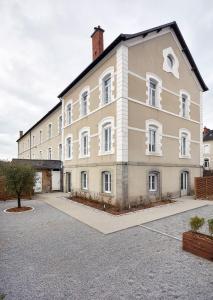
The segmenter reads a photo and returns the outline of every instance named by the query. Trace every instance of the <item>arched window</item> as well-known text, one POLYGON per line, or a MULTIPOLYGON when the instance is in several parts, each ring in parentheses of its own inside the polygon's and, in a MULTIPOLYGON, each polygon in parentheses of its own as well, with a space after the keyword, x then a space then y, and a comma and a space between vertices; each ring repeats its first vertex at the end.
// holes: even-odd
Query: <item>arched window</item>
POLYGON ((88 91, 85 91, 81 96, 81 116, 87 115, 88 111, 88 101, 87 103, 88 99, 88 91))
POLYGON ((50 139, 52 136, 52 124, 50 124, 52 123, 48 124, 48 138, 50 139))
POLYGON ((151 73, 147 73, 146 76, 147 94, 147 102, 146 100, 147 105, 153 106, 154 107, 161 108, 161 99, 162 83, 161 79, 156 75, 151 73))
POLYGON ((86 171, 82 171, 81 174, 81 189, 84 190, 88 190, 88 175, 86 171))
POLYGON ((190 143, 191 137, 190 132, 186 129, 180 129, 179 134, 179 157, 182 158, 190 158, 190 143))
POLYGON ((99 124, 99 138, 100 142, 99 146, 99 155, 108 154, 112 154, 113 152, 113 144, 114 126, 114 119, 111 117, 110 117, 103 119, 99 124))
POLYGON ((152 172, 150 172, 149 175, 149 191, 152 192, 156 192, 158 188, 158 178, 156 173, 152 172))
POLYGON ((72 137, 70 136, 66 138, 66 159, 72 159, 72 137))
POLYGON ((68 105, 67 103, 66 112, 66 124, 69 125, 71 124, 72 120, 72 106, 70 102, 68 105))
POLYGON ((111 102, 111 74, 108 74, 103 78, 102 83, 102 98, 103 104, 107 104, 107 103, 111 102))
POLYGON ((184 118, 189 118, 190 116, 190 96, 186 91, 182 90, 180 92, 180 116, 184 118))
POLYGON ((84 128, 82 128, 79 132, 79 158, 89 157, 90 155, 89 151, 90 147, 90 128, 86 127, 84 128))
POLYGON ((99 105, 101 106, 109 103, 113 101, 114 99, 113 90, 114 92, 114 84, 113 86, 114 80, 114 67, 112 66, 110 67, 109 67, 100 75, 99 80, 99 97, 100 101, 99 105))
POLYGON ((51 160, 52 158, 52 148, 48 148, 48 160, 51 160))
POLYGON ((162 126, 158 121, 154 120, 147 120, 146 123, 146 146, 147 144, 146 153, 148 155, 154 155, 161 156, 162 154, 162 126))

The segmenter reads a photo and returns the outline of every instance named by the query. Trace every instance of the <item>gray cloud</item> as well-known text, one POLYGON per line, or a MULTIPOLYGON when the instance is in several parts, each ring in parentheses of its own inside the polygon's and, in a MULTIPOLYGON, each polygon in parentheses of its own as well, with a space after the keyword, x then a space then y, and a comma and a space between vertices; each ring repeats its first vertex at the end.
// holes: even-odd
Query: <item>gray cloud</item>
MULTIPOLYGON (((19 130, 25 131, 47 112, 51 107, 57 103, 57 94, 69 83, 91 62, 91 46, 90 35, 93 31, 93 27, 99 24, 105 29, 105 47, 120 33, 133 33, 171 21, 176 20, 190 49, 204 79, 211 91, 213 84, 213 78, 212 67, 213 55, 212 51, 213 47, 212 31, 213 27, 213 2, 209 0, 185 1, 172 1, 116 0, 101 1, 37 0, 16 0, 0 0, 0 17, 1 21, 0 32, 1 43, 0 54, 0 158, 9 158, 17 156, 17 146, 15 140, 17 139, 19 130)), ((204 93, 204 123, 213 129, 213 107, 212 103, 213 99, 212 91, 204 93)))

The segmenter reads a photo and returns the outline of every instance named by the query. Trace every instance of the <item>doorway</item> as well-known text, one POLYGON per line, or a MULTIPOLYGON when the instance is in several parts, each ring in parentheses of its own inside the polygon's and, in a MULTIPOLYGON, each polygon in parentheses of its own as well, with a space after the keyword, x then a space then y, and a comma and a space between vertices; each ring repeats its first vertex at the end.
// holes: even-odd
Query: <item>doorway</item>
POLYGON ((181 174, 181 197, 183 196, 187 196, 188 194, 189 178, 189 173, 187 171, 183 171, 181 174))

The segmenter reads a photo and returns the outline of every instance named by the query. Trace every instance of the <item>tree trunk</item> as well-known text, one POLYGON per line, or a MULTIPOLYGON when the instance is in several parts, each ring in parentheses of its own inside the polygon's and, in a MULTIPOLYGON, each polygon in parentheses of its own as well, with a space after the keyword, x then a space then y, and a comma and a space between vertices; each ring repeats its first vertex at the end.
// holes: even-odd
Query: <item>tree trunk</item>
POLYGON ((18 196, 18 208, 22 207, 21 206, 21 199, 19 194, 18 196))

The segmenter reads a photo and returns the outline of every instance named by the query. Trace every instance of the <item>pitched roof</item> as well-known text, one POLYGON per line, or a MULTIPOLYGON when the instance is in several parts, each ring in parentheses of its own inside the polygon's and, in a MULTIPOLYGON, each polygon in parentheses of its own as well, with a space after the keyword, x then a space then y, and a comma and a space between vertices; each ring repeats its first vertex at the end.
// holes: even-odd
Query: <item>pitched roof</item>
POLYGON ((20 141, 20 140, 25 136, 33 129, 38 125, 51 114, 59 107, 62 105, 61 101, 59 102, 49 111, 37 122, 29 129, 20 137, 18 138, 16 142, 20 141))
POLYGON ((191 66, 191 69, 195 74, 203 90, 203 91, 207 91, 208 89, 197 67, 188 47, 184 39, 176 22, 175 21, 173 22, 167 23, 163 25, 159 26, 133 34, 121 34, 103 51, 99 57, 98 57, 89 65, 58 95, 58 99, 62 97, 76 84, 92 69, 112 50, 117 46, 120 42, 129 40, 140 36, 143 37, 147 36, 148 34, 156 31, 157 33, 161 31, 163 29, 168 27, 173 29, 179 41, 183 51, 188 59, 189 62, 191 66))
POLYGON ((203 133, 203 141, 211 141, 212 140, 213 142, 213 130, 208 129, 208 133, 207 131, 204 135, 203 133))

